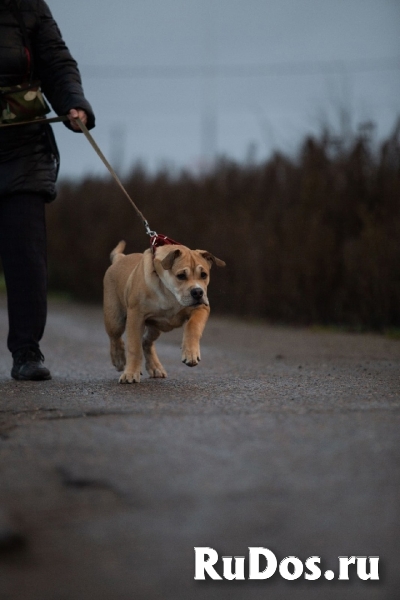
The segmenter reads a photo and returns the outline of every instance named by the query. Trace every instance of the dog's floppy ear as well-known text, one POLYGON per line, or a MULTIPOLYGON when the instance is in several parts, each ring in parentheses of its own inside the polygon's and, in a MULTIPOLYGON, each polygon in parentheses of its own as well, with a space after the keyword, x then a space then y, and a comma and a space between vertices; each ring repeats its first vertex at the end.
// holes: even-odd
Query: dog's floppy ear
POLYGON ((209 252, 207 251, 201 250, 197 250, 207 261, 210 265, 214 264, 219 267, 223 267, 226 266, 226 263, 209 252))
POLYGON ((181 250, 177 249, 175 249, 167 254, 167 255, 164 259, 160 261, 162 266, 165 270, 170 270, 172 267, 174 262, 181 254, 181 250))

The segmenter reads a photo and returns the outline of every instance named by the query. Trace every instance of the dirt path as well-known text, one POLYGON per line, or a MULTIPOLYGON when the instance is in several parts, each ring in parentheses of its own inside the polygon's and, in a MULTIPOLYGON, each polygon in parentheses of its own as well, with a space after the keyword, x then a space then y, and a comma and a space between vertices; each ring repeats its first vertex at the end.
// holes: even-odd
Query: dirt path
MULTIPOLYGON (((9 378, 11 362, 5 347, 6 317, 4 298, 0 303, 0 475, 0 600, 277 600, 386 600, 398 598, 400 546, 399 426, 400 422, 400 342, 373 335, 353 335, 284 328, 211 318, 202 343, 202 363, 194 370, 180 364, 180 331, 163 336, 158 343, 159 355, 170 376, 165 380, 144 379, 140 385, 121 386, 108 358, 108 348, 100 310, 67 303, 52 303, 43 349, 54 380, 35 384, 16 382, 9 378), (279 561, 288 556, 321 557, 322 573, 329 568, 336 574, 333 581, 284 580, 278 573, 264 581, 194 581, 194 546, 214 548, 221 556, 248 556, 249 545, 272 549, 279 561), (338 556, 380 556, 380 581, 359 581, 354 572, 348 581, 338 581, 338 556)), ((215 567, 222 575, 222 558, 215 567)))

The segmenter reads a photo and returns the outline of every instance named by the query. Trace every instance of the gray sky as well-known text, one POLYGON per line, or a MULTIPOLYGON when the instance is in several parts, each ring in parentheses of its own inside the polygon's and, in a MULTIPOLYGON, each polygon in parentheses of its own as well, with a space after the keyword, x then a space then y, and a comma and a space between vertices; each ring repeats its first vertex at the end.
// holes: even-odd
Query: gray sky
MULTIPOLYGON (((113 0, 68 0, 47 0, 70 49, 80 66, 86 94, 95 109, 97 123, 93 136, 116 167, 125 169, 139 159, 152 170, 164 163, 197 169, 216 153, 244 160, 251 145, 257 159, 262 160, 276 148, 293 153, 304 133, 317 130, 323 120, 337 125, 340 108, 348 109, 353 125, 369 119, 377 123, 379 137, 388 133, 400 111, 400 0, 113 0)), ((61 175, 78 176, 89 171, 104 175, 104 167, 83 137, 74 135, 59 124, 54 126, 62 155, 61 175)))

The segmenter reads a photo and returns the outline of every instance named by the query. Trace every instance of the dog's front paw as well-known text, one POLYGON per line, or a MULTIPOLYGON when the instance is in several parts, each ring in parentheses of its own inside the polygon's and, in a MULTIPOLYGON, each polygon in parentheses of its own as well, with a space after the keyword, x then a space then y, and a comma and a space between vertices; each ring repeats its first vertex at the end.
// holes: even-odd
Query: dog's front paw
POLYGON ((183 349, 182 356, 182 362, 187 365, 187 366, 192 367, 196 366, 200 361, 201 360, 200 353, 200 349, 198 348, 196 349, 183 349))
POLYGON ((119 379, 119 383, 123 383, 121 384, 128 383, 140 383, 140 378, 141 374, 139 370, 139 372, 126 371, 126 369, 122 374, 119 379))

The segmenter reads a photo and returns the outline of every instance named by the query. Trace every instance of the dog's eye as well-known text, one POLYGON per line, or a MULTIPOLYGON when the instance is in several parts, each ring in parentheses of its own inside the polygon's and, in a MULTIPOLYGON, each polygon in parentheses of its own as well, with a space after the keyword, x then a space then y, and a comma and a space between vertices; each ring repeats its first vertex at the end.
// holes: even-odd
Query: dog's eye
POLYGON ((202 279, 206 279, 207 277, 207 273, 203 271, 200 276, 202 279))
POLYGON ((177 279, 182 281, 187 279, 187 277, 185 273, 180 273, 177 275, 177 279))

